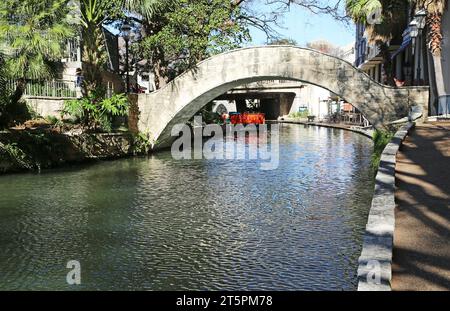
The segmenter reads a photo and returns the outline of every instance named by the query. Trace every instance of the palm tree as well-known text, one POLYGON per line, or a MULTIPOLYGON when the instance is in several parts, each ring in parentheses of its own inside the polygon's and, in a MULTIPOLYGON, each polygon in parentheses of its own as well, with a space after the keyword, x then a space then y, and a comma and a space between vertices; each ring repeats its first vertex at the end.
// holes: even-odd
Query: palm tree
POLYGON ((24 92, 27 81, 47 79, 54 76, 55 62, 62 58, 64 50, 64 42, 73 35, 68 13, 70 12, 69 0, 50 0, 46 1, 32 0, 21 1, 11 0, 1 0, 0 5, 0 38, 1 46, 7 56, 4 69, 8 77, 18 81, 16 88, 9 101, 10 105, 14 105, 18 103, 24 92))
MULTIPOLYGON (((4 57, 2 53, 0 51, 0 108, 5 104, 4 100, 5 101, 7 86, 7 82, 4 71, 5 62, 4 61, 4 57)), ((1 114, 1 110, 0 109, 0 114, 1 114)))
POLYGON ((425 9, 427 14, 426 18, 427 30, 427 45, 431 53, 434 70, 434 80, 436 88, 436 92, 438 97, 445 95, 445 84, 442 69, 441 55, 442 51, 442 42, 443 38, 442 29, 442 16, 448 4, 448 0, 410 0, 415 5, 417 10, 421 9, 425 9))
POLYGON ((366 28, 369 43, 376 44, 380 50, 381 55, 383 59, 383 67, 385 75, 387 78, 387 83, 391 85, 395 85, 394 80, 391 57, 389 49, 389 43, 393 40, 401 40, 403 30, 406 24, 408 3, 409 0, 346 0, 346 10, 348 15, 357 23, 362 23, 366 28), (372 23, 368 20, 368 16, 372 15, 377 10, 381 10, 382 14, 380 23, 372 23))
POLYGON ((172 0, 124 0, 124 8, 130 11, 135 12, 143 16, 145 19, 150 20, 154 17, 155 14, 171 4, 172 0))
POLYGON ((80 0, 81 26, 81 33, 83 48, 82 55, 84 79, 83 86, 83 95, 87 96, 94 95, 94 97, 104 97, 104 92, 102 74, 107 62, 107 54, 103 32, 103 26, 105 23, 115 19, 125 18, 125 11, 138 13, 146 19, 151 19, 156 10, 163 4, 168 2, 161 0, 80 0))
POLYGON ((448 2, 447 0, 410 0, 415 5, 417 9, 425 9, 427 13, 427 18, 426 18, 428 29, 427 41, 429 49, 433 55, 440 56, 442 48, 442 40, 443 38, 441 24, 442 26, 442 17, 445 10, 447 6, 448 2))
MULTIPOLYGON (((4 71, 4 67, 5 63, 4 61, 4 57, 2 53, 0 53, 0 119, 2 118, 4 108, 6 105, 8 100, 7 97, 7 82, 4 71)), ((0 127, 2 129, 2 125, 0 120, 0 127)))
POLYGON ((96 93, 99 97, 103 97, 104 93, 102 80, 102 72, 107 62, 107 57, 105 43, 103 33, 103 23, 108 19, 115 8, 118 4, 118 1, 102 0, 80 0, 80 15, 82 46, 83 76, 84 76, 83 85, 83 96, 90 96, 96 93))

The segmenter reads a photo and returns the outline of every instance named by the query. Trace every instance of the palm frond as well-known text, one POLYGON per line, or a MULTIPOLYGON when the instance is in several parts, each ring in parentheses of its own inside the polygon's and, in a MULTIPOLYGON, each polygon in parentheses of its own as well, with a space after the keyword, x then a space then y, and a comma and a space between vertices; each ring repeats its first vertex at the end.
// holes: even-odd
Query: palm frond
POLYGON ((149 20, 156 14, 161 11, 165 8, 170 6, 175 0, 125 0, 124 6, 126 10, 137 13, 141 15, 145 18, 149 20))
POLYGON ((0 40, 3 49, 9 51, 5 63, 5 68, 6 74, 16 79, 41 79, 51 77, 51 72, 49 64, 53 61, 62 58, 64 51, 64 45, 65 41, 73 36, 74 32, 73 26, 68 23, 67 17, 71 9, 68 0, 30 1, 2 0, 0 3, 0 40))

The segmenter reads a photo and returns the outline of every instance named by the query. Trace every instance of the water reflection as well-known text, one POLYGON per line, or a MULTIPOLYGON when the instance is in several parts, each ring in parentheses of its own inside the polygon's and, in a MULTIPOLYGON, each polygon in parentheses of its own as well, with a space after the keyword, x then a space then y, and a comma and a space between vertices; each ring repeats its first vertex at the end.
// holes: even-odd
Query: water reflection
POLYGON ((149 158, 138 158, 102 163, 87 167, 53 171, 38 175, 5 176, 0 178, 0 289, 95 289, 114 290, 143 289, 147 290, 210 289, 351 290, 356 288, 356 267, 373 187, 370 169, 371 142, 360 135, 339 130, 291 125, 282 125, 280 139, 280 167, 275 171, 260 171, 258 160, 239 161, 201 160, 173 161, 169 153, 160 153, 149 158), (80 260, 82 269, 82 285, 78 287, 65 285, 66 262, 73 259, 80 260))

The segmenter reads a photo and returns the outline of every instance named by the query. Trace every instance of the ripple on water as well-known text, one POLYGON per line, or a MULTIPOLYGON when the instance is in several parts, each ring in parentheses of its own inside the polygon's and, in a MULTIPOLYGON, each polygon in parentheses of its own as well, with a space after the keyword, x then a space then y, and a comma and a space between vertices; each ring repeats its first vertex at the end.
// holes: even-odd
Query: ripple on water
POLYGON ((370 169, 371 142, 365 138, 353 133, 328 129, 305 128, 294 125, 283 125, 280 140, 280 164, 277 170, 262 172, 258 161, 216 161, 212 160, 174 161, 167 152, 150 157, 102 163, 81 168, 53 171, 38 175, 21 175, 0 177, 0 247, 0 289, 72 289, 65 284, 66 264, 69 259, 81 261, 83 276, 81 289, 214 290, 246 289, 251 290, 350 290, 356 288, 356 266, 373 187, 370 169))

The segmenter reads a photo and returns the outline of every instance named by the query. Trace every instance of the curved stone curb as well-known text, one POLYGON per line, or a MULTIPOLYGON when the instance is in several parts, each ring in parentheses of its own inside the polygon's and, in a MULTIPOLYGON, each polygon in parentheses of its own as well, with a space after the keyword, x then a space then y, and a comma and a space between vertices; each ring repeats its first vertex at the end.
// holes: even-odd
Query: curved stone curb
POLYGON ((395 226, 395 177, 396 155, 402 143, 415 123, 408 123, 400 128, 390 142, 383 151, 375 183, 375 190, 363 240, 363 246, 361 255, 358 261, 358 291, 391 291, 393 238, 395 226))

